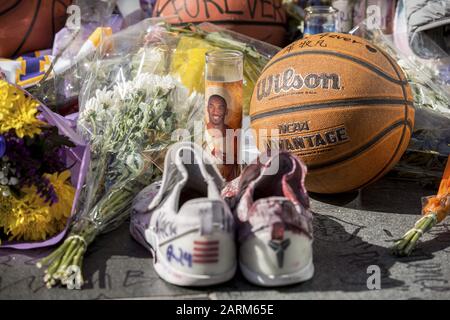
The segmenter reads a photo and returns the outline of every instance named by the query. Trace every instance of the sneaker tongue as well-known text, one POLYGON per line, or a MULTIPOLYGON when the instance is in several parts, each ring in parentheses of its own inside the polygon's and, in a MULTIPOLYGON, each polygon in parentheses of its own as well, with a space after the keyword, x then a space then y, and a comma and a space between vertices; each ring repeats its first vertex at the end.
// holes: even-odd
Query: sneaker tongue
MULTIPOLYGON (((188 172, 188 168, 184 164, 193 164, 199 168, 199 161, 194 154, 197 153, 196 146, 190 143, 178 143, 170 147, 166 155, 164 166, 164 175, 163 173, 161 188, 158 194, 152 202, 149 209, 151 209, 157 206, 163 199, 166 195, 170 194, 176 198, 181 190, 187 183, 189 176, 193 172, 188 172)), ((199 169, 195 174, 201 179, 201 173, 199 169)), ((176 208, 175 203, 173 208, 176 208)))
POLYGON ((173 153, 177 150, 169 149, 168 153, 166 156, 164 168, 164 172, 161 183, 161 187, 158 193, 151 203, 149 207, 150 210, 153 209, 160 204, 164 197, 168 194, 173 194, 176 188, 181 189, 185 184, 187 180, 187 172, 182 163, 176 163, 179 161, 175 161, 176 154, 173 153))
POLYGON ((300 204, 309 209, 309 201, 305 186, 306 166, 291 154, 284 152, 282 152, 275 155, 262 167, 260 175, 256 180, 254 187, 256 200, 258 198, 263 198, 273 196, 282 196, 296 204, 300 204))
POLYGON ((200 189, 196 191, 204 192, 208 197, 216 198, 220 198, 220 190, 223 185, 223 180, 216 168, 211 160, 207 158, 203 151, 199 146, 192 143, 182 142, 174 145, 170 148, 166 155, 161 188, 159 193, 151 204, 150 209, 154 208, 163 201, 164 197, 167 195, 173 198, 173 210, 178 211, 178 202, 181 190, 186 186, 192 189, 200 189))

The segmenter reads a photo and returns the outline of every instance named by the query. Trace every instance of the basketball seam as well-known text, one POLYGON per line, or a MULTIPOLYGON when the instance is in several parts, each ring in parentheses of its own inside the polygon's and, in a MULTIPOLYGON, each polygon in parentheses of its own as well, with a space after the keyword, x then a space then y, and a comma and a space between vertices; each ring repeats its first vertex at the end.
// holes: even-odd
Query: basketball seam
POLYGON ((68 5, 61 0, 55 0, 60 4, 66 9, 68 8, 68 5))
MULTIPOLYGON (((395 150, 393 155, 389 161, 377 175, 376 175, 366 183, 361 186, 360 188, 365 186, 375 181, 381 176, 382 176, 392 163, 401 147, 402 146, 406 131, 406 127, 404 127, 402 133, 401 137, 396 149, 395 150)), ((405 120, 408 124, 409 123, 408 116, 408 108, 406 91, 404 86, 403 84, 401 85, 405 103, 404 107, 405 113, 405 120)), ((401 75, 400 74, 393 63, 387 55, 382 51, 380 51, 383 55, 388 61, 394 69, 399 79, 401 79, 401 75)), ((413 131, 412 125, 410 127, 411 135, 413 131)))
POLYGON ((402 125, 406 128, 407 126, 412 131, 412 125, 409 121, 405 123, 405 120, 400 121, 396 122, 379 133, 367 143, 356 150, 338 159, 321 163, 321 164, 308 165, 308 169, 312 171, 313 170, 318 170, 336 165, 352 159, 357 156, 361 153, 367 151, 377 144, 384 137, 397 128, 402 125))
POLYGON ((33 18, 27 31, 20 44, 17 48, 12 55, 13 57, 17 55, 18 53, 22 48, 29 36, 36 22, 40 10, 41 2, 43 1, 39 0, 38 0, 35 12, 33 16, 33 18))
MULTIPOLYGON (((369 98, 361 99, 349 99, 335 100, 331 102, 320 102, 312 104, 298 105, 280 109, 273 110, 257 114, 251 115, 249 120, 252 122, 264 118, 271 116, 302 111, 306 111, 318 109, 323 109, 346 106, 347 107, 355 107, 367 105, 402 105, 406 102, 402 99, 385 99, 369 98)), ((407 101, 407 105, 413 105, 413 102, 407 101)))
MULTIPOLYGON (((352 56, 345 54, 333 51, 315 50, 308 50, 310 51, 295 52, 286 54, 273 61, 268 63, 264 68, 262 72, 264 72, 270 67, 274 65, 278 62, 285 59, 289 58, 293 56, 302 55, 328 55, 335 56, 352 61, 363 66, 389 81, 400 85, 408 82, 406 81, 398 80, 393 78, 375 66, 367 62, 352 56)), ((398 75, 397 70, 393 70, 397 73, 398 75)))
POLYGON ((15 3, 8 8, 7 8, 4 10, 0 12, 0 15, 4 15, 15 8, 20 4, 21 0, 17 0, 15 3))

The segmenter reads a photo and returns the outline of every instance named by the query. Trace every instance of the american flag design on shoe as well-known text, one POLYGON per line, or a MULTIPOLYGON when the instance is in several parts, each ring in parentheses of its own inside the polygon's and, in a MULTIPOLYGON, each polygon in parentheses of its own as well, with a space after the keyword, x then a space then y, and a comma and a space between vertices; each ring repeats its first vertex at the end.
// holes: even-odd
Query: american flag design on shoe
POLYGON ((218 263, 219 259, 219 240, 210 241, 200 240, 195 240, 193 248, 193 264, 199 264, 218 263))

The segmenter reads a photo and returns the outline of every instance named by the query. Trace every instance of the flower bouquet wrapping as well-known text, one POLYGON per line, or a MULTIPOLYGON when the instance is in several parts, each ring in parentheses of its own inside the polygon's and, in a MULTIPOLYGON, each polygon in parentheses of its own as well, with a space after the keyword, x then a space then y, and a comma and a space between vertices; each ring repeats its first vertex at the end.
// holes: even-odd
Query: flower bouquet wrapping
POLYGON ((248 58, 246 87, 248 102, 258 73, 271 57, 264 50, 275 53, 278 49, 268 48, 261 42, 251 43, 223 31, 191 28, 174 28, 159 19, 148 19, 104 39, 98 48, 95 59, 89 63, 87 76, 79 97, 80 107, 77 130, 90 145, 91 159, 85 183, 76 205, 76 219, 71 223, 70 232, 64 243, 50 255, 39 262, 38 267, 47 266, 44 279, 48 287, 61 283, 70 289, 81 288, 83 281, 81 268, 84 254, 88 246, 97 236, 118 226, 129 216, 132 201, 138 192, 161 175, 165 152, 170 144, 174 142, 173 136, 179 129, 183 129, 183 134, 201 136, 201 132, 194 132, 195 122, 203 128, 204 108, 204 75, 205 53, 212 48, 229 48, 242 50, 248 58))
POLYGON ((24 91, 4 80, 0 80, 0 248, 28 249, 52 245, 61 240, 66 232, 69 221, 74 209, 73 205, 78 193, 78 188, 83 182, 83 166, 88 160, 88 154, 82 139, 75 132, 64 118, 52 112, 24 91))
MULTIPOLYGON (((191 92, 197 92, 203 95, 205 84, 205 53, 211 50, 225 49, 241 51, 244 55, 243 107, 244 113, 248 113, 250 101, 254 86, 262 70, 269 61, 280 49, 272 45, 216 26, 210 23, 205 23, 195 26, 176 27, 168 24, 159 19, 148 19, 113 36, 122 40, 119 44, 116 40, 111 43, 105 42, 103 47, 114 46, 114 52, 109 54, 109 60, 104 62, 104 68, 98 70, 95 77, 88 77, 88 81, 93 81, 87 86, 91 92, 95 89, 102 89, 103 84, 109 82, 114 84, 116 75, 118 64, 123 72, 135 76, 138 71, 163 75, 169 74, 178 79, 191 92)), ((80 100, 88 99, 89 94, 82 93, 80 100)), ((89 69, 96 68, 89 65, 89 69)))
MULTIPOLYGON (((404 72, 412 89, 415 111, 415 121, 413 133, 407 150, 402 157, 399 163, 395 166, 390 175, 403 180, 420 182, 421 184, 436 185, 440 182, 447 158, 450 154, 450 87, 440 81, 437 72, 424 60, 418 58, 412 54, 408 54, 399 48, 390 35, 386 35, 380 28, 371 25, 368 20, 358 25, 351 33, 366 38, 383 48, 390 56, 396 60, 404 72)), ((394 39, 403 35, 394 33, 394 39)), ((448 55, 443 51, 442 55, 448 59, 448 55)))
MULTIPOLYGON (((393 253, 398 256, 406 256, 411 254, 422 235, 430 230, 437 224, 444 220, 450 213, 450 89, 449 85, 439 81, 439 74, 422 60, 411 54, 405 54, 390 37, 386 36, 380 28, 369 27, 366 21, 361 24, 352 32, 369 39, 382 47, 396 60, 402 68, 412 89, 416 114, 413 134, 407 150, 391 174, 398 178, 415 181, 424 184, 435 184, 440 181, 439 188, 437 194, 423 199, 422 208, 422 216, 409 231, 396 241, 392 249, 393 253)), ((441 57, 448 59, 448 55, 442 51, 441 57)), ((423 48, 429 50, 436 51, 435 48, 423 48)), ((394 39, 402 36, 394 34, 394 39)))
POLYGON ((89 244, 101 233, 107 232, 121 224, 129 215, 132 200, 142 188, 161 175, 164 153, 168 146, 174 142, 172 136, 177 129, 189 129, 195 120, 203 119, 203 96, 195 92, 191 92, 174 77, 156 70, 158 64, 165 64, 164 56, 147 56, 145 38, 151 25, 138 24, 122 31, 105 40, 92 67, 80 98, 81 104, 76 130, 89 142, 91 159, 86 177, 86 182, 76 203, 76 218, 71 224, 68 236, 62 245, 51 254, 38 263, 38 267, 47 266, 44 279, 48 287, 61 283, 71 289, 80 289, 83 283, 81 268, 84 254, 89 244), (140 60, 138 64, 129 63, 140 60), (101 50, 106 47, 110 50, 101 50))
POLYGON ((250 102, 254 87, 263 69, 270 60, 281 48, 269 44, 232 31, 226 30, 210 23, 203 23, 197 26, 187 26, 183 28, 166 25, 164 31, 160 31, 168 39, 175 37, 177 41, 170 59, 170 73, 177 76, 183 84, 192 90, 196 90, 199 92, 204 92, 204 81, 205 55, 207 51, 221 49, 241 51, 244 55, 243 82, 243 106, 244 114, 248 114, 250 102))

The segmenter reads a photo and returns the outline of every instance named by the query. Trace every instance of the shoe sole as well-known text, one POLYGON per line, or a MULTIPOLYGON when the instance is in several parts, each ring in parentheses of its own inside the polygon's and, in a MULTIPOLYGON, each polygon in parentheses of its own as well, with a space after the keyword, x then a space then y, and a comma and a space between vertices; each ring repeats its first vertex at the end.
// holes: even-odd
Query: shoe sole
POLYGON ((237 268, 237 264, 236 261, 231 269, 218 275, 206 275, 190 274, 173 268, 167 261, 164 254, 158 249, 154 250, 159 247, 156 243, 156 235, 151 231, 151 241, 149 241, 151 251, 154 258, 154 268, 159 277, 167 282, 177 286, 198 287, 220 284, 231 280, 235 275, 237 268))
POLYGON ((189 274, 183 273, 173 268, 163 260, 159 259, 154 265, 155 270, 159 276, 161 278, 167 282, 178 286, 191 287, 197 287, 214 285, 223 283, 228 281, 232 279, 236 272, 237 267, 236 265, 229 271, 218 276, 196 275, 189 274))
POLYGON ((312 278, 314 274, 314 265, 312 259, 305 267, 301 269, 296 272, 288 274, 276 275, 268 275, 255 272, 251 270, 241 263, 239 263, 240 268, 244 276, 250 283, 261 286, 266 287, 270 287, 285 286, 295 284, 306 281, 312 278))

